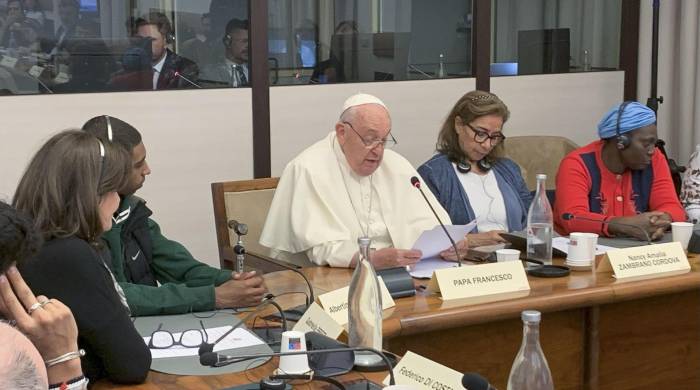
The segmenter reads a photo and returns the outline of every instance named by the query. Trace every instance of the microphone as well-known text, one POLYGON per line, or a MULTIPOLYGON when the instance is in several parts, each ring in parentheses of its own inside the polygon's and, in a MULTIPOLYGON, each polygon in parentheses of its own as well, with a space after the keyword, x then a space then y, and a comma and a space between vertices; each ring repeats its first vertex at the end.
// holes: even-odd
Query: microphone
POLYGON ((261 310, 269 305, 273 305, 280 311, 283 322, 283 327, 286 332, 287 328, 286 317, 282 312, 281 307, 274 301, 274 297, 272 294, 268 294, 263 301, 252 310, 248 312, 246 316, 228 330, 212 343, 203 342, 199 347, 198 354, 201 356, 207 353, 212 353, 214 346, 230 334, 236 329, 247 322, 261 310))
POLYGON ((236 220, 229 220, 228 223, 228 227, 232 229, 236 234, 240 236, 245 235, 248 233, 248 228, 247 224, 241 223, 240 223, 236 220))
POLYGON ((652 243, 651 239, 647 231, 639 226, 631 224, 609 221, 597 220, 595 219, 578 216, 571 213, 562 213, 562 219, 567 220, 577 219, 582 221, 595 222, 603 224, 622 226, 631 227, 638 230, 642 232, 646 238, 647 242, 647 245, 651 245, 652 243))
POLYGON ((341 348, 323 349, 305 351, 285 352, 273 352, 269 353, 240 355, 236 356, 224 355, 213 352, 206 352, 200 356, 200 364, 204 366, 213 367, 222 367, 230 364, 239 363, 244 361, 263 358, 287 356, 302 355, 312 355, 338 353, 362 351, 371 352, 381 357, 384 361, 389 372, 390 378, 390 385, 395 385, 395 380, 392 366, 390 361, 384 353, 375 349, 362 347, 345 347, 341 348))
POLYGON ((39 83, 45 90, 51 94, 54 94, 54 91, 47 86, 40 78, 33 75, 29 72, 24 72, 28 75, 33 79, 39 83))
POLYGON ((460 256, 455 243, 442 222, 431 204, 422 190, 420 181, 417 176, 413 176, 410 180, 412 185, 419 190, 423 197, 425 201, 428 205, 451 243, 457 257, 457 262, 461 268, 461 261, 460 256))
POLYGON ((184 80, 191 85, 199 89, 202 89, 202 87, 189 79, 183 75, 178 71, 177 70, 174 74, 175 76, 180 78, 184 80))
POLYGON ((462 385, 465 389, 470 390, 496 390, 495 387, 491 386, 489 382, 485 378, 479 374, 471 372, 468 372, 463 375, 462 381, 462 385))

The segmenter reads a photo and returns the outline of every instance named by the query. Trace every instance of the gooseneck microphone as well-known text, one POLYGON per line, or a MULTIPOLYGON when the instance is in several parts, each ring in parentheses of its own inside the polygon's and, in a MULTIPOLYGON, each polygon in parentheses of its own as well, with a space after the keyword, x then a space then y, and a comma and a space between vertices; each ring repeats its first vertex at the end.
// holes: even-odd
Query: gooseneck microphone
POLYGON ((633 228, 638 230, 642 232, 646 238, 647 245, 651 245, 652 241, 647 231, 641 227, 636 225, 611 221, 607 221, 594 219, 580 216, 569 213, 562 214, 562 219, 567 220, 571 220, 576 219, 584 221, 593 222, 610 225, 624 226, 633 228))
POLYGON ((485 378, 479 374, 471 372, 466 372, 468 373, 464 373, 462 380, 462 385, 465 389, 470 390, 496 390, 495 387, 491 386, 489 382, 485 378))
POLYGON ((411 184, 420 191, 425 201, 428 205, 451 243, 457 257, 457 263, 461 268, 461 260, 460 255, 457 249, 455 242, 448 232, 445 226, 441 220, 425 194, 422 190, 420 180, 414 175, 411 179, 411 184))
POLYGON ((184 80, 191 85, 199 89, 203 89, 202 87, 183 75, 178 71, 177 70, 174 74, 175 76, 184 80))
POLYGON ((234 356, 224 355, 213 352, 207 352, 200 355, 200 364, 204 366, 213 367, 222 367, 230 364, 239 363, 245 361, 263 358, 287 356, 300 355, 310 355, 334 353, 340 353, 350 351, 354 351, 371 352, 381 357, 384 361, 389 372, 390 378, 390 385, 395 385, 395 380, 392 366, 390 361, 384 353, 375 349, 362 347, 345 347, 341 348, 323 349, 316 350, 288 352, 277 352, 257 354, 251 354, 234 356))

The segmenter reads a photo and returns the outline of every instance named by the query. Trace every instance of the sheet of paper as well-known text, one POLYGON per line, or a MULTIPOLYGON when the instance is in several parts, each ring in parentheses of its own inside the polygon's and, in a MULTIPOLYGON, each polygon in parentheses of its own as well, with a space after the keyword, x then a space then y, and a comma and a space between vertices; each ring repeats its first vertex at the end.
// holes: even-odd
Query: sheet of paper
POLYGON ((430 279, 432 276, 434 270, 453 267, 458 267, 457 263, 445 261, 440 258, 436 257, 431 258, 423 259, 418 262, 411 267, 409 273, 413 278, 424 279, 430 279))
MULTIPOLYGON (((433 229, 425 231, 420 235, 413 247, 413 249, 418 249, 422 251, 422 259, 426 259, 438 257, 440 252, 450 247, 451 247, 451 242, 445 234, 441 226, 437 225, 433 229)), ((465 235, 473 230, 476 226, 476 221, 473 221, 465 225, 445 225, 446 229, 451 237, 456 243, 463 239, 465 235)))
MULTIPOLYGON (((552 241, 552 247, 561 251, 568 254, 569 237, 554 237, 552 241)), ((596 255, 605 254, 609 250, 617 248, 598 244, 596 247, 596 255)))
MULTIPOLYGON (((243 328, 237 328, 222 340, 214 346, 214 352, 225 350, 245 347, 263 344, 265 343, 248 330, 243 328)), ((175 345, 166 349, 151 349, 152 358, 164 358, 190 356, 198 356, 198 347, 194 348, 187 348, 180 345, 175 345)), ((226 332, 231 329, 231 326, 223 326, 225 327, 207 328, 206 331, 208 340, 212 342, 216 340, 226 332)), ((181 332, 173 333, 175 340, 180 340, 181 332)), ((150 340, 150 336, 143 338, 147 346, 150 340)))

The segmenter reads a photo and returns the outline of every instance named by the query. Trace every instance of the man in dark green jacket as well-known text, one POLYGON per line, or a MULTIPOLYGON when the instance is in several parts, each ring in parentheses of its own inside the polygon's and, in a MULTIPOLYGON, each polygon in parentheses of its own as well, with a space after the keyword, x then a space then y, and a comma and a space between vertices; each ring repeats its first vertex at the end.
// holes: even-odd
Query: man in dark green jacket
POLYGON ((112 271, 125 293, 132 315, 136 316, 183 313, 235 307, 253 306, 259 303, 267 291, 262 278, 253 272, 239 274, 211 267, 196 260, 184 246, 163 236, 157 223, 151 217, 152 213, 144 200, 134 195, 151 172, 146 160, 146 151, 139 132, 126 122, 105 115, 92 118, 83 126, 83 130, 94 134, 106 141, 121 145, 132 154, 133 165, 128 185, 120 191, 121 203, 113 218, 113 228, 102 236, 109 246, 112 257, 112 271))

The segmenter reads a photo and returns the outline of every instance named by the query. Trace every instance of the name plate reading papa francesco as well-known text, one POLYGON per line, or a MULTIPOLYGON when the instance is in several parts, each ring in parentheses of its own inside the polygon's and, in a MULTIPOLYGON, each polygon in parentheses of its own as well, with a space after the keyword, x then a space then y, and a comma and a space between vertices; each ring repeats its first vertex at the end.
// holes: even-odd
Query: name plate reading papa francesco
POLYGON ((653 275, 660 274, 666 275, 673 274, 680 274, 690 271, 690 266, 683 248, 679 242, 672 242, 663 244, 647 245, 637 247, 609 250, 596 269, 596 272, 608 272, 612 270, 616 279, 620 279, 653 275))
MULTIPOLYGON (((404 385, 418 389, 441 390, 460 390, 464 389, 461 382, 463 374, 457 371, 437 363, 412 352, 408 350, 393 370, 395 377, 396 385, 404 385)), ((383 382, 385 385, 389 384, 390 377, 388 375, 383 382)))
POLYGON ((521 261, 508 261, 495 263, 448 268, 435 270, 428 287, 429 291, 440 292, 443 300, 475 297, 496 294, 531 290, 521 261))

